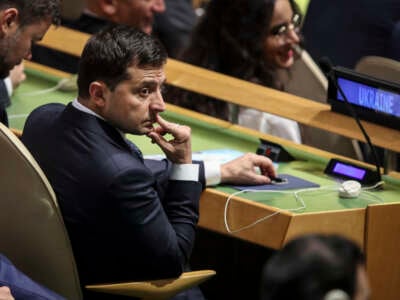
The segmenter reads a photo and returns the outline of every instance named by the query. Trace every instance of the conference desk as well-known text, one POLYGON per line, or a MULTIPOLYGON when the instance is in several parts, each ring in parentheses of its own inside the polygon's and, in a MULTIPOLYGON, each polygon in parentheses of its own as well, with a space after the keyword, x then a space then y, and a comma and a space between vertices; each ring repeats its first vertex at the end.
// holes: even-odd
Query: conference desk
MULTIPOLYGON (((252 108, 296 121, 301 124, 364 142, 365 138, 357 126, 353 118, 345 115, 333 112, 327 104, 317 102, 256 84, 185 63, 172 59, 168 59, 165 69, 168 84, 194 92, 242 106, 252 108)), ((44 37, 39 43, 40 45, 78 57, 80 56, 83 48, 90 35, 61 26, 57 27, 51 26, 44 37)), ((362 121, 364 128, 369 135, 373 145, 389 150, 394 153, 400 152, 400 131, 366 121, 362 121)), ((385 168, 388 173, 390 169, 390 164, 385 168)))
MULTIPOLYGON (((259 144, 259 137, 282 145, 296 160, 288 163, 279 163, 278 172, 290 174, 319 184, 323 189, 300 194, 306 207, 297 211, 289 211, 300 206, 293 193, 247 193, 231 199, 226 215, 230 228, 234 230, 242 228, 269 215, 274 215, 242 231, 232 234, 227 233, 224 222, 224 211, 228 196, 236 191, 230 186, 221 186, 206 189, 201 197, 199 225, 204 228, 273 249, 279 249, 291 238, 307 233, 335 233, 343 235, 357 242, 364 250, 366 254, 368 271, 373 291, 373 299, 397 299, 400 294, 400 259, 398 255, 400 244, 398 237, 400 230, 400 180, 390 176, 384 176, 385 185, 383 190, 370 192, 375 196, 363 194, 357 199, 340 199, 336 190, 331 189, 338 186, 338 182, 322 173, 332 154, 308 147, 299 145, 206 116, 173 106, 168 104, 164 117, 171 121, 191 126, 193 135, 193 151, 202 151, 212 149, 229 149, 245 152, 254 152, 259 144)), ((9 111, 10 127, 22 130, 27 115, 37 106, 51 102, 69 103, 75 96, 77 92, 64 92, 54 89, 59 78, 50 74, 50 70, 44 68, 40 69, 27 69, 28 78, 15 93, 9 111)), ((162 152, 145 137, 129 136, 129 138, 139 145, 145 155, 158 154, 162 152)))

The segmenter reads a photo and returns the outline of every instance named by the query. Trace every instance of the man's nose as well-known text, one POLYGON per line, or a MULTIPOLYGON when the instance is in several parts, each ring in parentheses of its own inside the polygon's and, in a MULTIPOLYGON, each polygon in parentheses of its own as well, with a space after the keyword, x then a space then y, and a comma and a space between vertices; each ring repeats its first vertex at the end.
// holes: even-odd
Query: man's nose
POLYGON ((163 97, 161 93, 162 92, 157 92, 152 100, 151 105, 151 109, 157 111, 157 112, 161 112, 165 111, 166 107, 163 97))

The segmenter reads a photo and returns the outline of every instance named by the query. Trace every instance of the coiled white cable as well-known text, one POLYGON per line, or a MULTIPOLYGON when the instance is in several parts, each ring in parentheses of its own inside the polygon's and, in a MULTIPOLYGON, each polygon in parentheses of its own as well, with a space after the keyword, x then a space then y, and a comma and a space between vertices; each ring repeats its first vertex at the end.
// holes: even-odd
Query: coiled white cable
MULTIPOLYGON (((283 211, 287 211, 292 212, 300 211, 306 209, 305 203, 303 199, 300 195, 301 194, 318 191, 333 191, 337 192, 339 189, 339 185, 330 186, 304 189, 294 191, 270 190, 262 190, 246 189, 230 194, 227 199, 225 204, 224 211, 224 222, 225 228, 228 233, 237 233, 250 228, 272 217, 277 215, 283 211), (290 209, 279 209, 275 212, 260 218, 249 224, 234 230, 230 228, 228 220, 228 210, 230 202, 232 198, 239 195, 245 193, 268 193, 291 194, 294 196, 297 203, 301 203, 299 207, 290 209)), ((368 196, 364 199, 368 201, 373 201, 383 203, 383 199, 380 197, 368 191, 377 188, 381 186, 384 182, 383 181, 371 186, 362 188, 362 192, 358 198, 362 196, 368 196)))

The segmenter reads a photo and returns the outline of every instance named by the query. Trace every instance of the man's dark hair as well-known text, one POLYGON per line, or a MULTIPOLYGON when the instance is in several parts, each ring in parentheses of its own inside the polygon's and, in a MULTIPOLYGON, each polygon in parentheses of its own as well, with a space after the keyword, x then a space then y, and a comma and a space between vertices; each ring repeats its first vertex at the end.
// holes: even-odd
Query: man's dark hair
POLYGON ((127 72, 127 67, 134 66, 142 68, 148 67, 155 68, 160 68, 165 64, 167 57, 166 51, 159 41, 143 32, 130 26, 120 25, 114 25, 92 36, 86 45, 81 56, 79 67, 78 78, 79 96, 85 98, 89 98, 89 87, 91 82, 96 81, 101 81, 105 83, 111 91, 117 86, 120 82, 131 79, 127 72))
POLYGON ((60 24, 61 16, 61 0, 0 0, 0 11, 9 8, 14 8, 18 9, 19 13, 19 24, 21 27, 35 23, 47 18, 50 18, 52 23, 56 25, 60 24))
POLYGON ((262 300, 284 300, 288 299, 307 300, 311 299, 322 300, 329 291, 337 289, 341 290, 348 294, 352 300, 353 298, 357 284, 357 273, 358 267, 364 265, 364 257, 359 247, 351 241, 345 238, 334 235, 308 235, 293 240, 269 260, 264 268, 261 289, 262 300))

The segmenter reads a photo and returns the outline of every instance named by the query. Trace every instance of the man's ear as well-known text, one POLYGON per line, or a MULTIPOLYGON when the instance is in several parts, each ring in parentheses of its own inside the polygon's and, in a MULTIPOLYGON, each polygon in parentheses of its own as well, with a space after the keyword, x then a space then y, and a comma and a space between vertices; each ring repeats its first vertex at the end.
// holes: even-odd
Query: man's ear
POLYGON ((100 108, 104 107, 106 99, 106 94, 108 91, 108 89, 105 83, 100 81, 95 81, 90 84, 89 89, 90 98, 93 105, 94 105, 98 108, 100 108))
POLYGON ((112 19, 112 18, 116 13, 118 9, 117 7, 118 5, 118 1, 120 0, 100 0, 99 3, 100 8, 103 14, 108 17, 112 19))
POLYGON ((7 35, 12 32, 15 32, 16 28, 18 28, 19 14, 18 10, 15 8, 8 8, 6 9, 1 11, 0 14, 0 26, 1 32, 3 36, 7 35))

